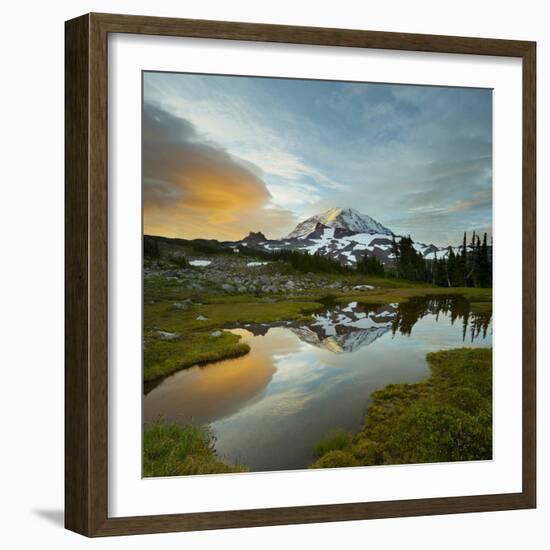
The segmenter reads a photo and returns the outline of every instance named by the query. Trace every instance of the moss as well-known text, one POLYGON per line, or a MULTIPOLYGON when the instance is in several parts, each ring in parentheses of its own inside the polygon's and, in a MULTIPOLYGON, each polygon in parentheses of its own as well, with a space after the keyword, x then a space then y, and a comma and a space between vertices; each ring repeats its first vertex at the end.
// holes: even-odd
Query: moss
POLYGON ((355 466, 359 466, 360 464, 358 460, 350 452, 342 450, 331 450, 316 461, 310 468, 331 468, 355 466))
POLYGON ((162 330, 177 332, 192 330, 199 330, 207 328, 218 328, 224 325, 242 323, 267 323, 285 319, 302 319, 309 318, 312 312, 321 310, 324 306, 320 303, 300 301, 290 301, 268 302, 257 301, 253 302, 225 303, 217 303, 197 305, 185 311, 173 310, 169 304, 155 304, 145 310, 145 319, 146 327, 156 324, 162 326, 162 330), (200 316, 207 319, 198 319, 200 316))
POLYGON ((231 465, 219 459, 216 455, 211 436, 207 428, 189 425, 183 427, 160 420, 144 425, 143 442, 143 477, 173 476, 239 472, 249 471, 244 465, 231 465))
POLYGON ((487 289, 463 287, 456 287, 452 288, 428 286, 427 287, 417 286, 419 287, 399 288, 377 288, 373 290, 361 293, 346 293, 337 297, 336 301, 340 303, 345 303, 348 301, 356 301, 360 303, 379 305, 387 303, 403 303, 415 297, 436 296, 453 296, 457 295, 465 297, 472 303, 478 304, 483 303, 491 304, 492 300, 492 289, 487 289))
MULTIPOLYGON (((323 309, 323 304, 319 302, 282 300, 275 302, 259 300, 254 301, 249 297, 240 297, 238 301, 225 298, 213 303, 194 303, 186 309, 173 308, 173 304, 184 299, 183 294, 178 294, 171 284, 166 284, 166 295, 170 300, 154 301, 148 293, 144 301, 144 382, 150 382, 171 374, 180 369, 195 365, 245 355, 250 349, 249 345, 240 341, 240 336, 225 331, 219 336, 212 336, 212 332, 228 325, 251 323, 269 323, 284 319, 292 320, 309 319, 312 312, 323 309), (159 331, 172 333, 178 336, 168 340, 160 337, 159 331)), ((154 295, 159 289, 156 285, 154 295)))
POLYGON ((235 357, 243 355, 250 351, 249 345, 240 341, 240 336, 224 331, 221 336, 215 337, 209 332, 189 332, 174 340, 163 340, 154 335, 148 338, 144 347, 144 381, 149 382, 173 373, 179 370, 193 365, 235 357))
POLYGON ((312 467, 338 467, 322 465, 328 463, 343 466, 385 464, 402 464, 492 459, 492 350, 483 348, 462 348, 431 353, 426 356, 431 368, 431 376, 425 381, 415 384, 395 384, 373 393, 363 428, 345 449, 345 457, 342 453, 336 457, 329 451, 319 457, 312 467))
POLYGON ((320 457, 333 450, 343 450, 350 446, 352 441, 352 434, 342 429, 337 429, 323 437, 315 446, 313 450, 313 456, 320 457))

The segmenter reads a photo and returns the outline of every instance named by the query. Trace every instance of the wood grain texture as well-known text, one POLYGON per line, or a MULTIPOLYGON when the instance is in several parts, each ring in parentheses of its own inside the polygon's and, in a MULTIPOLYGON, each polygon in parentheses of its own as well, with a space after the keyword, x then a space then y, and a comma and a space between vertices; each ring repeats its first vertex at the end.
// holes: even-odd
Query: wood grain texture
POLYGON ((89 389, 88 332, 89 286, 88 269, 88 204, 89 112, 89 46, 88 42, 89 17, 83 16, 66 24, 65 37, 65 215, 65 524, 67 528, 83 533, 89 533, 90 494, 89 418, 87 405, 89 389))
POLYGON ((316 28, 103 14, 89 14, 66 22, 66 165, 66 347, 65 416, 66 528, 88 536, 98 536, 352 520, 529 508, 536 506, 536 424, 535 420, 536 370, 535 279, 536 267, 536 52, 534 42, 316 28), (517 57, 523 60, 523 370, 523 489, 521 493, 346 504, 117 518, 108 518, 108 303, 107 70, 107 44, 108 32, 255 41, 517 57))
POLYGON ((522 418, 523 436, 522 458, 523 462, 523 492, 528 499, 531 507, 536 507, 536 331, 536 268, 537 264, 536 251, 536 46, 533 42, 523 57, 522 65, 523 79, 522 190, 523 240, 522 277, 523 288, 522 349, 522 392, 523 414, 522 418))

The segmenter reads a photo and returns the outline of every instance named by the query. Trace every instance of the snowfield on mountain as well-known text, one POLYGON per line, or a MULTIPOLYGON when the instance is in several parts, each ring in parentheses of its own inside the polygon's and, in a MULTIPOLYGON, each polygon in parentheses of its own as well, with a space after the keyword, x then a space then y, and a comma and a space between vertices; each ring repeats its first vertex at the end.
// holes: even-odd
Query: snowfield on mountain
MULTIPOLYGON (((267 251, 295 250, 332 257, 345 265, 353 265, 364 256, 374 256, 386 265, 394 264, 393 241, 399 242, 402 237, 369 216, 350 208, 335 207, 306 219, 298 224, 292 232, 282 239, 268 239, 262 232, 252 232, 240 241, 223 243, 234 248, 241 246, 255 248, 267 251)), ((413 247, 428 260, 447 258, 449 246, 441 247, 431 244, 415 242, 413 247)), ((458 246, 453 246, 455 252, 459 250, 458 246)))
POLYGON ((374 219, 351 208, 345 208, 337 207, 332 208, 321 214, 312 216, 299 224, 296 227, 287 237, 287 239, 298 238, 306 238, 314 232, 318 223, 328 228, 341 229, 355 233, 378 233, 391 236, 392 232, 374 219))

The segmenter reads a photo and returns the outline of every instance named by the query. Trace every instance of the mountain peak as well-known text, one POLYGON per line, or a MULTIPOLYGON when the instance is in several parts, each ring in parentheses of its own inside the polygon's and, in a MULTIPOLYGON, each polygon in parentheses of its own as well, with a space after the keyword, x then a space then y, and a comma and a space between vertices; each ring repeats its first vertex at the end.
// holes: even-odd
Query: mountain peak
POLYGON ((363 233, 393 235, 391 231, 369 216, 349 207, 333 207, 322 213, 311 217, 298 224, 294 230, 289 234, 287 238, 306 238, 314 231, 319 223, 329 228, 340 229, 351 234, 358 233, 363 233))
POLYGON ((267 239, 263 233, 261 232, 253 232, 251 231, 243 240, 243 241, 247 241, 258 242, 267 241, 267 239))

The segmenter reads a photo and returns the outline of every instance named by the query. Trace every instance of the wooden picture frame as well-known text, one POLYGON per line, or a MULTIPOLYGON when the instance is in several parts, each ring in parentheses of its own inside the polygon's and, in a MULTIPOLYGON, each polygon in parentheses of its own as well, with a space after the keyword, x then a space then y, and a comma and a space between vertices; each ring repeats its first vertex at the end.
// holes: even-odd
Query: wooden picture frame
POLYGON ((65 28, 66 126, 65 143, 66 331, 65 382, 65 528, 88 536, 100 536, 352 520, 532 508, 536 506, 536 197, 536 48, 535 42, 351 30, 101 14, 88 14, 66 22, 65 28), (522 491, 517 493, 293 507, 131 517, 108 517, 108 422, 107 391, 108 369, 107 336, 108 309, 107 118, 107 38, 109 33, 121 33, 334 46, 514 57, 521 59, 523 69, 523 340, 522 389, 523 405, 522 491))

